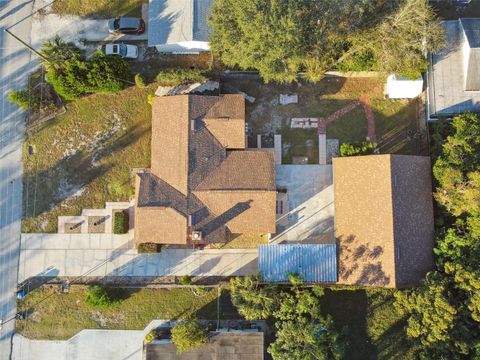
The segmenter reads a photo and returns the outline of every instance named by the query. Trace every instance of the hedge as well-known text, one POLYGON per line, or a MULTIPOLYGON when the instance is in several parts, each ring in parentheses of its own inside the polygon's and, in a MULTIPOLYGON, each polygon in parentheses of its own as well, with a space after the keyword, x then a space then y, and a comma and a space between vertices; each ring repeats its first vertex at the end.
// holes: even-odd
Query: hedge
POLYGON ((116 234, 124 234, 128 232, 129 228, 129 217, 127 212, 125 211, 119 211, 114 213, 113 226, 113 233, 116 234))

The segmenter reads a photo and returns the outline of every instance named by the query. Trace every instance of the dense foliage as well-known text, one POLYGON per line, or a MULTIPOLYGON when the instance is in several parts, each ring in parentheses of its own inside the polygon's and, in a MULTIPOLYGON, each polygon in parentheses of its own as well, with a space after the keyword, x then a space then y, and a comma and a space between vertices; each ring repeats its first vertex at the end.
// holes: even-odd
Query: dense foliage
POLYGON ((397 307, 406 313, 408 317, 407 335, 421 342, 424 358, 447 359, 480 359, 480 238, 479 185, 474 178, 480 174, 480 120, 477 115, 465 114, 456 117, 452 122, 453 134, 447 137, 442 150, 434 165, 434 174, 439 186, 435 195, 438 202, 446 207, 447 215, 454 219, 452 223, 443 221, 446 227, 438 229, 437 244, 435 249, 437 270, 429 274, 419 289, 397 295, 397 307))
POLYGON ((261 286, 258 277, 245 277, 231 279, 231 292, 232 300, 239 312, 248 319, 264 319, 271 318, 275 319, 276 335, 276 340, 269 346, 268 351, 275 360, 300 359, 344 359, 346 344, 342 333, 337 332, 330 317, 325 317, 321 314, 320 303, 320 298, 323 293, 323 289, 318 287, 311 289, 298 286, 304 282, 297 274, 291 274, 295 284, 292 288, 283 290, 272 286, 261 286))
POLYGON ((35 98, 30 96, 30 91, 26 89, 22 90, 14 91, 12 91, 8 93, 7 98, 9 101, 13 103, 25 110, 36 106, 32 102, 37 100, 35 98))
POLYGON ((366 142, 352 143, 342 143, 340 147, 340 156, 343 157, 362 155, 372 154, 376 148, 376 144, 371 142, 365 141, 366 142))
POLYGON ((337 68, 344 70, 383 70, 412 76, 425 68, 424 52, 438 49, 443 43, 443 33, 427 0, 396 0, 392 1, 370 0, 289 0, 285 1, 273 0, 217 0, 213 6, 211 19, 212 31, 210 42, 213 50, 227 66, 258 70, 265 81, 295 81, 298 71, 304 71, 307 79, 314 81, 320 80, 326 70, 337 68))
POLYGON ((53 40, 45 42, 40 51, 44 57, 43 61, 48 71, 47 77, 48 81, 53 87, 58 94, 67 100, 73 100, 83 95, 94 93, 113 93, 122 90, 125 86, 125 80, 129 78, 130 72, 126 63, 122 58, 113 56, 107 56, 98 50, 90 59, 84 59, 84 53, 73 44, 64 42, 61 38, 58 37, 53 40))
POLYGON ((177 322, 171 331, 172 337, 172 342, 176 345, 177 349, 177 353, 182 353, 200 347, 206 343, 208 339, 208 334, 205 328, 202 327, 200 323, 196 320, 188 320, 186 321, 177 322))

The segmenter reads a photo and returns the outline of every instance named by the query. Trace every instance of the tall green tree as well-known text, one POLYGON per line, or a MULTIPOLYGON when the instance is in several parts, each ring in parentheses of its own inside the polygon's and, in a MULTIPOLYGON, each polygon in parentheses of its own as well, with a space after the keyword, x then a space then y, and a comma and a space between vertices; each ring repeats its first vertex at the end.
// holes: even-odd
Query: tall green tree
POLYGON ((448 136, 443 148, 441 154, 435 163, 433 170, 434 175, 439 184, 439 186, 435 194, 436 200, 455 216, 459 216, 463 214, 480 214, 480 117, 475 114, 468 113, 457 116, 453 120, 452 125, 454 129, 454 135, 448 136))
POLYGON ((62 69, 65 62, 66 61, 75 57, 83 57, 83 51, 77 47, 74 43, 65 41, 57 35, 54 39, 45 41, 42 46, 40 53, 45 57, 42 60, 43 65, 48 69, 52 69, 58 71, 62 69))
POLYGON ((208 334, 205 328, 196 320, 186 320, 177 322, 171 331, 172 339, 173 344, 175 344, 177 348, 177 353, 182 353, 194 349, 198 348, 204 345, 208 340, 208 334))

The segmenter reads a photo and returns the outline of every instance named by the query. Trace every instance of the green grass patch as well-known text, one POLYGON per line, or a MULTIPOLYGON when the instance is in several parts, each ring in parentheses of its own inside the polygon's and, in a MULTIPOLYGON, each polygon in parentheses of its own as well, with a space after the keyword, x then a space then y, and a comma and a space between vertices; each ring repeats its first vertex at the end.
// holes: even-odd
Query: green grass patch
POLYGON ((113 233, 116 234, 124 234, 128 232, 129 224, 129 219, 128 212, 126 211, 117 211, 114 213, 113 226, 113 233))
POLYGON ((191 289, 122 289, 122 301, 115 302, 107 307, 93 308, 85 302, 88 286, 72 286, 68 294, 62 294, 54 286, 45 286, 29 293, 23 301, 18 301, 18 311, 27 311, 28 315, 27 320, 21 320, 16 323, 17 332, 31 339, 67 339, 84 329, 142 329, 154 319, 186 319, 192 317, 203 319, 217 319, 217 302, 218 292, 216 288, 209 289, 200 296, 196 296, 191 289))
POLYGON ((148 2, 148 0, 69 0, 56 0, 52 6, 53 12, 61 16, 68 15, 75 15, 92 18, 105 18, 121 16, 126 16, 124 15, 139 17, 141 16, 141 5, 148 2))
POLYGON ((160 86, 178 86, 183 84, 187 84, 197 82, 201 82, 207 79, 201 71, 197 69, 172 68, 163 70, 156 75, 156 80, 160 86))
POLYGON ((134 192, 131 172, 132 168, 150 167, 151 106, 147 103, 147 96, 154 88, 144 88, 131 87, 117 94, 97 94, 84 97, 68 104, 66 113, 44 128, 30 136, 25 143, 23 155, 24 173, 24 216, 22 227, 22 232, 57 232, 57 216, 62 215, 80 215, 82 208, 103 208, 106 201, 128 201, 134 192), (35 150, 34 154, 29 155, 28 148, 30 144, 35 150))
POLYGON ((402 315, 396 311, 393 305, 394 301, 393 295, 396 290, 376 288, 366 289, 350 287, 333 287, 326 290, 321 300, 323 312, 332 315, 336 326, 340 329, 344 326, 348 326, 349 359, 354 360, 378 359, 393 360, 405 360, 416 359, 416 348, 407 338, 404 329, 406 322, 402 315))

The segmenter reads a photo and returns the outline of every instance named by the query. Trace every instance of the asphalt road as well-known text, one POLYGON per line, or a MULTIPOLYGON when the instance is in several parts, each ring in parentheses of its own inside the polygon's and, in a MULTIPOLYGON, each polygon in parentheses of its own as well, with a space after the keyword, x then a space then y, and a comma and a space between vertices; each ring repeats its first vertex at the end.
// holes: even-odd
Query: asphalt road
MULTIPOLYGON (((20 233, 20 223, 22 212, 22 166, 21 157, 24 133, 25 115, 18 107, 8 102, 7 95, 10 90, 23 88, 27 83, 28 73, 33 69, 37 61, 26 48, 3 30, 27 17, 32 12, 33 0, 16 0, 0 1, 0 318, 5 322, 0 332, 0 360, 10 359, 12 351, 12 338, 14 331, 14 321, 7 321, 13 318, 16 312, 15 294, 18 272, 20 233)), ((30 37, 31 22, 27 19, 14 27, 13 32, 28 42, 30 37)))

